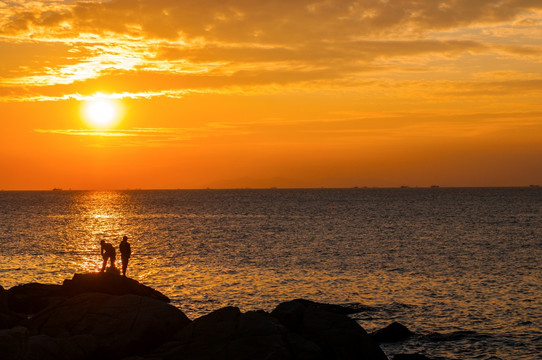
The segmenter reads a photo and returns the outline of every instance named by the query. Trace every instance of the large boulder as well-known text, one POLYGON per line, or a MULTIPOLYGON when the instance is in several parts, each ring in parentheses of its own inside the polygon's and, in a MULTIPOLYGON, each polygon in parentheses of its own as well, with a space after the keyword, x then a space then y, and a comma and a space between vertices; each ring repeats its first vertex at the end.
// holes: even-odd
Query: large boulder
POLYGON ((29 314, 36 313, 61 299, 64 295, 63 289, 61 285, 57 285, 34 283, 29 283, 16 286, 11 288, 7 291, 8 305, 10 310, 19 313, 29 314))
MULTIPOLYGON (((37 313, 65 299, 66 298, 82 294, 95 292, 116 295, 122 295, 131 294, 153 298, 165 302, 170 302, 169 298, 158 291, 140 283, 138 281, 112 273, 88 273, 84 274, 75 274, 71 280, 64 280, 63 284, 59 285, 32 283, 20 285, 10 288, 7 292, 7 303, 10 310, 17 313, 32 315, 37 313)), ((0 291, 0 302, 2 299, 0 291)), ((0 303, 0 314, 2 304, 0 303)))
POLYGON ((406 339, 415 334, 408 329, 408 328, 398 322, 394 322, 389 325, 381 329, 371 333, 372 338, 378 343, 388 343, 401 341, 406 339))
POLYGON ((83 274, 75 274, 71 280, 64 280, 62 287, 65 295, 70 296, 91 292, 97 292, 115 295, 121 295, 130 294, 149 297, 166 302, 170 302, 168 297, 156 290, 140 283, 136 280, 113 273, 87 273, 83 274))
POLYGON ((28 330, 24 327, 18 326, 13 328, 4 330, 0 330, 0 351, 1 359, 6 360, 26 360, 28 351, 28 330))
POLYGON ((68 337, 53 337, 46 335, 38 335, 36 336, 31 336, 28 341, 28 360, 83 360, 101 357, 99 351, 97 340, 93 335, 79 335, 68 337))
MULTIPOLYGON (((242 313, 235 307, 227 307, 212 312, 195 320, 178 333, 175 340, 162 346, 149 355, 149 358, 196 360, 232 359, 241 360, 275 359, 280 360, 292 359, 286 328, 268 314, 262 311, 242 313)), ((312 357, 313 360, 319 357, 312 357)))
POLYGON ((322 351, 325 359, 333 359, 386 360, 387 358, 383 352, 362 327, 354 320, 340 313, 329 311, 328 308, 297 300, 279 304, 279 306, 270 314, 281 322, 284 326, 317 345, 322 351))
POLYGON ((343 314, 330 311, 333 307, 320 306, 321 304, 303 301, 293 301, 279 305, 271 314, 261 311, 250 311, 243 314, 237 307, 226 307, 196 319, 177 334, 174 340, 160 346, 144 357, 147 359, 220 360, 257 360, 261 359, 276 360, 387 360, 386 356, 365 331, 353 320, 343 314))
MULTIPOLYGON (((29 320, 28 326, 32 335, 46 335, 53 338, 70 338, 78 336, 91 336, 97 341, 94 349, 88 338, 84 338, 86 348, 99 353, 101 359, 116 358, 142 353, 168 340, 174 334, 190 323, 189 319, 178 309, 161 301, 146 297, 131 295, 115 296, 97 293, 89 293, 68 298, 38 314, 29 320)), ((56 349, 62 348, 61 344, 47 345, 53 354, 56 349)))
POLYGON ((335 304, 321 303, 305 299, 296 299, 287 303, 295 303, 303 305, 303 307, 307 307, 318 308, 330 312, 347 315, 352 314, 368 311, 372 311, 376 310, 372 307, 368 306, 358 303, 350 303, 341 305, 335 304))
POLYGON ((0 329, 6 329, 11 328, 15 326, 24 319, 24 317, 13 312, 9 307, 8 303, 8 299, 9 293, 0 285, 0 329))

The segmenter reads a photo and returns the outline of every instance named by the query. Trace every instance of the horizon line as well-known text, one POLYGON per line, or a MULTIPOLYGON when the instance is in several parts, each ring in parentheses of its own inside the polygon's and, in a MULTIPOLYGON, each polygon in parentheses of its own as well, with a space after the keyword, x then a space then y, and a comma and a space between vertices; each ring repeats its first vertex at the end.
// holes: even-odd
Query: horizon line
POLYGON ((210 190, 323 190, 321 189, 332 190, 359 189, 359 190, 380 189, 474 189, 523 188, 542 188, 540 184, 531 184, 527 185, 514 185, 468 186, 442 186, 438 185, 422 186, 412 186, 408 185, 392 186, 361 186, 339 187, 328 187, 324 186, 318 187, 282 187, 278 186, 262 187, 237 187, 227 188, 213 187, 191 188, 128 188, 106 189, 74 189, 70 188, 66 189, 61 188, 35 189, 0 189, 0 192, 53 192, 98 191, 187 191, 210 190))

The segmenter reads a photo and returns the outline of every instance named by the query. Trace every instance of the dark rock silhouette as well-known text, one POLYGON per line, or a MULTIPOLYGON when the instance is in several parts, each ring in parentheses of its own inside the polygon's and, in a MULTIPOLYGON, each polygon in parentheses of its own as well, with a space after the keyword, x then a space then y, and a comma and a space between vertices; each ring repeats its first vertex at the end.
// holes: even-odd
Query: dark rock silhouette
POLYGON ((25 317, 14 312, 9 308, 8 301, 8 292, 0 285, 0 329, 5 329, 13 327, 21 321, 25 317))
POLYGON ((459 330, 461 331, 456 331, 449 333, 444 333, 444 334, 436 332, 431 333, 423 336, 424 339, 434 342, 455 341, 464 339, 464 338, 476 336, 478 334, 473 331, 465 331, 459 330))
POLYGON ((22 359, 26 359, 28 351, 28 329, 21 326, 17 326, 9 329, 0 330, 0 353, 3 359, 10 360, 12 359, 17 360, 22 359))
POLYGON ((63 298, 64 294, 61 285, 54 285, 34 283, 28 283, 10 288, 7 292, 7 296, 9 309, 17 313, 32 314, 40 311, 63 298))
POLYGON ((8 308, 15 312, 25 314, 34 314, 66 298, 85 293, 96 292, 114 295, 121 295, 130 294, 149 297, 166 302, 170 302, 169 298, 158 291, 142 284, 135 280, 115 274, 107 273, 100 273, 75 274, 71 280, 64 280, 63 285, 56 285, 32 283, 17 286, 10 288, 7 292, 7 298, 8 308))
POLYGON ((61 338, 68 339, 78 336, 91 336, 90 340, 83 339, 91 354, 96 351, 115 358, 147 351, 156 346, 190 323, 189 319, 178 309, 168 304, 151 298, 133 295, 112 296, 107 294, 93 293, 79 295, 69 298, 38 314, 27 323, 31 335, 46 335, 57 339, 61 338), (95 349, 91 346, 93 342, 92 337, 97 345, 95 349))
POLYGON ((340 305, 334 304, 320 303, 305 299, 296 299, 290 302, 298 303, 306 307, 318 308, 326 311, 346 315, 369 311, 373 311, 374 308, 357 303, 352 303, 340 305))
POLYGON ((0 315, 17 315, 5 330, 0 330, 0 351, 2 360, 67 359, 84 360, 105 359, 146 360, 169 359, 215 359, 256 360, 260 359, 335 360, 388 360, 381 349, 357 322, 344 315, 362 307, 338 306, 300 299, 280 304, 273 312, 253 311, 242 313, 237 307, 226 307, 191 321, 182 311, 166 302, 170 300, 158 292, 135 281, 118 275, 103 273, 99 274, 79 274, 59 285, 28 284, 14 287, 5 292, 0 286, 0 315), (25 316, 14 314, 14 310, 25 316))
POLYGON ((302 300, 298 300, 281 304, 270 314, 263 311, 253 311, 242 313, 235 307, 222 308, 197 319, 181 330, 174 341, 164 345, 151 354, 148 358, 175 359, 278 359, 326 359, 347 360, 352 359, 383 360, 388 359, 366 332, 353 320, 343 315, 325 310, 323 304, 302 300))
POLYGON ((384 328, 371 333, 371 337, 378 343, 385 343, 396 342, 404 340, 415 334, 403 325, 397 322, 393 322, 393 323, 389 325, 384 328))
POLYGON ((61 359, 80 360, 84 360, 94 355, 99 355, 99 349, 97 339, 90 335, 82 335, 66 337, 53 337, 46 335, 29 336, 28 345, 27 360, 56 360, 61 359))
POLYGON ((115 295, 121 295, 130 294, 153 298, 165 302, 170 302, 169 298, 158 291, 146 286, 131 278, 120 276, 120 274, 111 274, 107 273, 97 273, 75 274, 71 280, 64 280, 62 287, 67 295, 73 295, 91 292, 97 292, 115 295))
POLYGON ((360 325, 354 320, 336 311, 335 307, 327 307, 317 303, 307 302, 303 300, 295 300, 278 305, 276 309, 272 311, 271 315, 279 320, 284 326, 316 344, 322 351, 325 359, 387 359, 382 351, 360 325))

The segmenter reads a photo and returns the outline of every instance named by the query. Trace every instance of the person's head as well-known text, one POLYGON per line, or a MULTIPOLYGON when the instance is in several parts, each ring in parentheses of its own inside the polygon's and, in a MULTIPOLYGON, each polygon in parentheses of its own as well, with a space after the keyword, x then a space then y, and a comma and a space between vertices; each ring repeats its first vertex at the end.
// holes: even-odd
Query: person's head
POLYGON ((100 242, 101 245, 104 245, 105 243, 104 239, 103 241, 102 239, 100 242))
POLYGON ((123 241, 127 241, 128 239, 128 237, 127 236, 123 236, 123 241))

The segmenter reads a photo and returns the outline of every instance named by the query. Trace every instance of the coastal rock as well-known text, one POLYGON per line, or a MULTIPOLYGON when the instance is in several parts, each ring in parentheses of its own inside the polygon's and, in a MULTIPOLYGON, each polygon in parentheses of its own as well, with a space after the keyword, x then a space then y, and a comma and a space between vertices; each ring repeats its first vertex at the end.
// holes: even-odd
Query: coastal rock
POLYGON ((389 325, 384 328, 371 333, 371 337, 378 343, 382 343, 397 342, 406 339, 415 334, 403 325, 397 322, 393 322, 393 323, 389 325))
POLYGON ((5 330, 0 330, 0 352, 2 359, 7 360, 26 360, 27 356, 28 340, 28 330, 24 327, 18 326, 13 328, 5 330))
POLYGON ((294 302, 300 304, 304 307, 318 308, 329 312, 348 315, 350 314, 354 314, 366 311, 373 311, 374 308, 357 303, 352 303, 340 305, 336 304, 331 304, 315 302, 310 300, 304 299, 296 299, 288 303, 294 302))
POLYGON ((7 301, 9 310, 17 313, 26 314, 35 314, 67 298, 81 294, 94 292, 115 295, 122 295, 131 294, 153 298, 165 302, 170 302, 169 298, 158 291, 142 284, 135 280, 112 273, 87 273, 85 274, 75 274, 71 280, 65 280, 62 285, 56 285, 32 283, 17 286, 10 288, 7 292, 7 301))
POLYGON ((62 287, 65 295, 70 296, 91 292, 97 292, 114 295, 123 295, 130 294, 149 297, 166 302, 170 302, 169 298, 158 291, 140 283, 136 280, 113 273, 97 273, 75 274, 71 280, 64 280, 62 287))
POLYGON ((427 340, 434 342, 456 341, 464 339, 464 338, 476 336, 476 332, 472 331, 453 331, 455 332, 441 334, 443 333, 434 332, 423 336, 427 340))
MULTIPOLYGON (((145 352, 165 341, 182 328, 190 323, 189 319, 178 309, 161 301, 146 297, 131 295, 115 296, 97 293, 90 293, 75 296, 67 299, 43 311, 28 321, 28 326, 32 335, 45 335, 55 338, 68 338, 81 335, 94 337, 97 343, 96 350, 101 354, 100 358, 116 358, 145 352)), ((89 344, 88 349, 93 349, 89 344)), ((49 348, 55 348, 55 344, 49 348)))
POLYGON ((281 304, 270 314, 263 311, 250 311, 242 314, 237 307, 226 307, 194 320, 191 324, 182 329, 173 341, 156 349, 146 358, 177 359, 246 359, 256 360, 260 359, 335 360, 361 359, 372 360, 387 360, 386 356, 363 329, 353 320, 344 315, 331 312, 305 301, 293 301, 281 304))
POLYGON ((6 329, 11 328, 15 326, 25 318, 15 313, 9 309, 8 302, 8 292, 0 285, 0 329, 6 329))
POLYGON ((56 285, 32 283, 12 287, 7 291, 8 305, 10 310, 18 313, 29 314, 37 313, 53 303, 59 301, 64 295, 63 290, 61 285, 56 285))
MULTIPOLYGON (((361 326, 354 320, 344 315, 329 311, 317 306, 303 304, 301 321, 298 325, 298 333, 305 338, 315 343, 318 347, 322 349, 325 359, 373 359, 371 360, 387 359, 384 353, 361 326)), ((270 314, 276 316, 283 302, 270 314)))
POLYGON ((24 320, 17 322, 26 326, 0 330, 0 352, 3 360, 65 359, 86 360, 102 359, 149 360, 215 360, 256 360, 260 359, 273 360, 388 360, 381 349, 357 322, 345 315, 353 313, 352 309, 300 299, 280 304, 271 314, 261 310, 242 313, 237 307, 226 307, 191 321, 178 309, 166 303, 168 299, 158 292, 135 281, 113 274, 77 274, 62 285, 25 284, 6 291, 0 288, 0 315, 13 315, 12 308, 24 314, 24 320))
POLYGON ((63 337, 57 338, 44 335, 38 335, 36 336, 31 336, 28 341, 28 360, 83 360, 92 358, 99 355, 97 340, 95 337, 87 335, 81 335, 69 337, 63 337))
POLYGON ((235 307, 227 307, 212 312, 195 320, 178 333, 175 340, 155 350, 148 358, 209 360, 214 359, 255 359, 267 359, 271 360, 288 359, 292 358, 287 342, 286 329, 276 320, 263 311, 242 313, 235 307))

